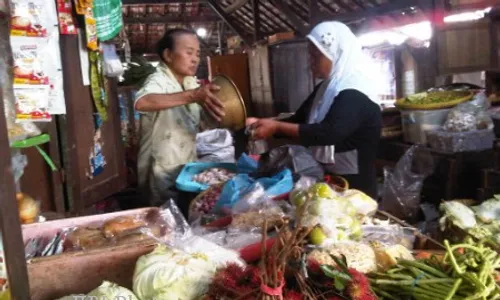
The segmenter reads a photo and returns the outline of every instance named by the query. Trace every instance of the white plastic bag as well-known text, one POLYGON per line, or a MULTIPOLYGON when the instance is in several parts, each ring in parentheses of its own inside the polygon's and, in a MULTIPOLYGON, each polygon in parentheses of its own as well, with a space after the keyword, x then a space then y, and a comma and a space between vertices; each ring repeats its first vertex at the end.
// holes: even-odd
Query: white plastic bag
POLYGON ((196 138, 197 152, 198 160, 202 162, 214 162, 235 163, 235 149, 233 145, 233 138, 231 134, 228 130, 222 129, 214 129, 197 134, 196 138))
POLYGON ((103 52, 104 66, 104 71, 106 76, 111 77, 118 77, 124 74, 124 69, 122 64, 116 52, 116 48, 114 44, 110 44, 102 43, 101 48, 103 52))

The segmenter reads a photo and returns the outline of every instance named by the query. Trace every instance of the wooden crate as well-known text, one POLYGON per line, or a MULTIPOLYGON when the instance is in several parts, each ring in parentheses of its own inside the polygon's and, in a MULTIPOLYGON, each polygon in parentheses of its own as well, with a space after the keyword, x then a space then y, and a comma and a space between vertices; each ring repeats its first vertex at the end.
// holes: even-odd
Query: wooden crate
POLYGON ((50 300, 57 299, 70 294, 85 294, 97 287, 104 281, 110 281, 132 290, 132 285, 133 275, 138 258, 151 252, 155 247, 155 245, 147 244, 135 244, 94 250, 44 258, 35 260, 27 265, 29 279, 31 300, 50 300))
MULTIPOLYGON (((136 262, 139 257, 152 251, 156 244, 150 240, 126 245, 112 246, 84 251, 66 252, 62 254, 46 257, 34 258, 27 263, 31 300, 52 300, 71 294, 85 294, 100 285, 104 280, 114 282, 130 289, 132 285, 133 274, 136 262)), ((141 208, 113 213, 56 220, 47 222, 24 225, 22 227, 24 243, 33 237, 43 237, 50 238, 62 229, 78 226, 86 226, 92 224, 96 224, 122 216, 133 216, 146 214, 150 211, 159 208, 141 208)))

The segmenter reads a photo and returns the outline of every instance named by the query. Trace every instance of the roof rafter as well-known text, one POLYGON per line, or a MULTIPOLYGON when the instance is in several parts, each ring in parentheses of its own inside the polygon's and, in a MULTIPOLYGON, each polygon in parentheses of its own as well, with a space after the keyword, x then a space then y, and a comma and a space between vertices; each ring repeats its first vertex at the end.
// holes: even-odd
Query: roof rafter
MULTIPOLYGON (((279 14, 275 14, 274 12, 275 6, 269 2, 268 1, 264 1, 263 3, 262 1, 262 11, 266 13, 268 12, 276 19, 290 28, 292 28, 294 27, 290 20, 288 20, 284 18, 279 14), (268 7, 268 10, 265 10, 264 5, 267 9, 268 7)), ((277 29, 278 28, 280 27, 278 23, 277 25, 278 25, 277 29)), ((273 23, 276 24, 276 22, 273 23)))
POLYGON ((142 23, 144 24, 161 23, 165 23, 169 22, 172 23, 196 23, 215 22, 220 21, 220 17, 216 16, 182 16, 167 15, 159 17, 124 17, 124 22, 130 24, 142 23))
POLYGON ((368 18, 372 17, 381 16, 387 14, 391 12, 405 9, 411 7, 421 6, 425 6, 426 2, 422 0, 407 0, 403 1, 399 0, 394 0, 390 2, 380 6, 367 8, 363 10, 359 11, 354 11, 347 13, 336 15, 330 16, 332 15, 322 14, 322 19, 332 19, 338 21, 346 22, 358 19, 368 18))
POLYGON ((292 23, 295 28, 300 35, 304 36, 308 33, 308 29, 307 27, 301 19, 293 12, 285 1, 281 0, 271 0, 274 6, 278 8, 292 23))
POLYGON ((216 2, 215 0, 208 0, 208 3, 210 6, 222 19, 236 34, 238 34, 247 45, 251 45, 249 37, 239 28, 232 23, 229 17, 223 10, 216 2))

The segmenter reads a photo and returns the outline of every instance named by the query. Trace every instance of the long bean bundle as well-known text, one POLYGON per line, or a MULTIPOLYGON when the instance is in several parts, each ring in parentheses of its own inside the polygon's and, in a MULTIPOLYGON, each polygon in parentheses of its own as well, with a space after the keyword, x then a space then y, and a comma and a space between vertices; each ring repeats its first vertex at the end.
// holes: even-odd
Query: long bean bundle
POLYGON ((496 281, 497 271, 500 267, 500 255, 494 250, 482 244, 474 244, 470 239, 462 244, 451 245, 445 240, 446 253, 442 259, 432 255, 429 259, 413 261, 402 260, 395 266, 385 273, 375 273, 370 275, 371 284, 374 291, 380 299, 400 300, 405 299, 428 300, 469 300, 478 299, 483 300, 500 299, 500 287, 496 281))

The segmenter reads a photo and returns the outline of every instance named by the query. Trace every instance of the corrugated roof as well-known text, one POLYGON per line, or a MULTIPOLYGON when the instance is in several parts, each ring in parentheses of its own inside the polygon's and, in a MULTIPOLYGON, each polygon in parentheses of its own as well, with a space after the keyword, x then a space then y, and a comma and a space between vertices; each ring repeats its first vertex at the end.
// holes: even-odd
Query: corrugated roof
POLYGON ((345 22, 356 30, 362 29, 368 26, 389 26, 397 24, 413 22, 425 18, 417 4, 419 0, 270 0, 217 0, 195 1, 154 1, 166 4, 148 4, 148 1, 134 0, 124 0, 123 12, 126 28, 134 52, 153 53, 154 45, 167 29, 181 26, 195 29, 201 27, 207 29, 208 35, 203 39, 205 51, 213 51, 217 48, 219 39, 218 26, 223 23, 230 23, 221 39, 225 42, 228 36, 237 34, 241 35, 248 41, 252 42, 256 33, 255 26, 253 1, 257 1, 257 6, 258 13, 256 18, 260 24, 258 29, 259 39, 278 32, 295 31, 302 34, 310 28, 312 20, 336 19, 345 22), (309 2, 314 3, 318 9, 311 15, 309 2), (230 12, 225 12, 235 4, 237 9, 230 12), (239 6, 236 2, 244 3, 239 6))

